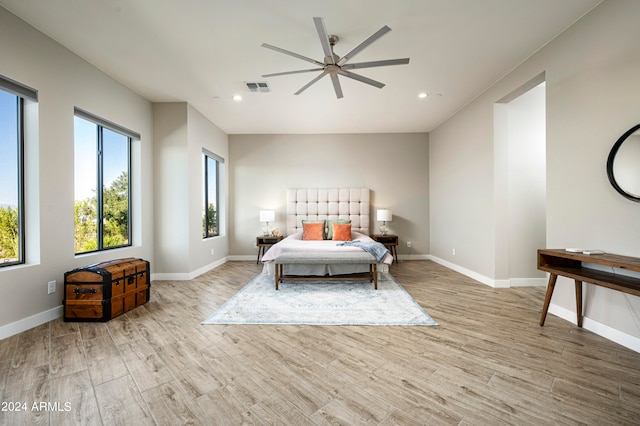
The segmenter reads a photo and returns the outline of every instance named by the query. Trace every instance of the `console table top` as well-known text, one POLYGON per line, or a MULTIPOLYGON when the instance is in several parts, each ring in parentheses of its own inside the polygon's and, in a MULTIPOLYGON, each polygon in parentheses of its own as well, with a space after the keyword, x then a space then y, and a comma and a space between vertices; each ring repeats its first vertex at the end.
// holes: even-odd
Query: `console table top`
POLYGON ((608 253, 587 255, 587 254, 573 252, 569 252, 564 249, 539 249, 537 254, 542 255, 551 256, 559 258, 570 259, 575 261, 586 262, 597 264, 639 272, 640 272, 640 258, 608 253))

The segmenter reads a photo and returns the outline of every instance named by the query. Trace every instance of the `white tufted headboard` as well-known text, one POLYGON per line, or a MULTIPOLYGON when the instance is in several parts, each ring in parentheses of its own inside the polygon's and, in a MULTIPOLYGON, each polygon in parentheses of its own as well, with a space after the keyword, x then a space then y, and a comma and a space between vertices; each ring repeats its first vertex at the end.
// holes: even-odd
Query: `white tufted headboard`
POLYGON ((287 235, 302 231, 302 220, 345 219, 351 219, 352 230, 369 236, 370 224, 370 197, 368 188, 353 188, 319 189, 287 189, 287 235))

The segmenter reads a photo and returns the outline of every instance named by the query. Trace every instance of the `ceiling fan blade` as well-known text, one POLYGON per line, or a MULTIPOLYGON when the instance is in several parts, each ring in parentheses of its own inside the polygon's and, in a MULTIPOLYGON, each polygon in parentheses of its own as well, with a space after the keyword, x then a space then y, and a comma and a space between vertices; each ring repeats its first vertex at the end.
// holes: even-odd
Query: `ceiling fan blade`
POLYGON ((265 78, 270 77, 286 75, 293 74, 305 73, 317 71, 323 71, 323 68, 316 68, 314 69, 310 69, 294 71, 284 72, 274 73, 262 75, 261 77, 265 78))
POLYGON ((378 88, 382 88, 386 85, 385 84, 354 73, 347 71, 342 70, 338 71, 339 74, 352 79, 371 85, 378 88))
POLYGON ((305 61, 313 63, 320 66, 324 66, 325 64, 321 62, 315 60, 289 51, 281 48, 264 43, 261 46, 275 51, 301 59, 305 61))
POLYGON ((329 39, 324 22, 323 18, 319 17, 314 17, 313 19, 318 33, 323 50, 325 56, 325 60, 329 64, 334 64, 335 62, 333 57, 333 53, 330 44, 329 39))
POLYGON ((326 71, 325 71, 312 80, 296 92, 293 94, 297 95, 301 94, 301 93, 312 85, 314 84, 323 77, 329 73, 326 71))
POLYGON ((338 99, 343 98, 343 94, 339 80, 337 74, 331 72, 330 76, 333 84, 334 90, 338 99))
POLYGON ((344 70, 356 69, 376 67, 396 65, 408 64, 411 58, 404 58, 402 59, 384 60, 376 61, 347 64, 343 65, 342 68, 344 70))
POLYGON ((384 35, 391 30, 387 25, 383 27, 341 58, 337 63, 338 66, 343 66, 347 61, 355 56, 368 46, 384 35))

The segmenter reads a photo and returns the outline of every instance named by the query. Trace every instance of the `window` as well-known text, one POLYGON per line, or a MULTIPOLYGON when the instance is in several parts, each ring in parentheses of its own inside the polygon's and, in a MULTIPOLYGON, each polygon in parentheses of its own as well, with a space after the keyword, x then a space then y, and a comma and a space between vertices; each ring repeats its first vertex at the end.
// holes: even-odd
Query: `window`
POLYGON ((131 138, 139 138, 139 135, 76 108, 74 119, 75 181, 74 211, 75 231, 75 253, 79 254, 127 246, 131 245, 131 138))
POLYGON ((25 210, 24 203, 24 106, 26 101, 37 101, 37 91, 7 78, 0 76, 0 267, 24 263, 25 243, 24 214, 25 210))
POLYGON ((220 235, 220 172, 221 164, 225 160, 206 150, 203 154, 203 186, 204 190, 203 205, 203 239, 220 235))

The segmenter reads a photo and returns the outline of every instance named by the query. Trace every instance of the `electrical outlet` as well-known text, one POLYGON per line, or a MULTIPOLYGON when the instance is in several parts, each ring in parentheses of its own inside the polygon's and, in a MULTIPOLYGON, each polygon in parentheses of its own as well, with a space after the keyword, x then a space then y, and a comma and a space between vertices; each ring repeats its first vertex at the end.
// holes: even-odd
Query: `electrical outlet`
POLYGON ((408 248, 412 248, 412 243, 411 241, 407 241, 406 245, 407 245, 408 248))
POLYGON ((51 294, 56 292, 56 280, 52 280, 54 281, 49 281, 48 284, 47 291, 48 289, 48 294, 51 294))
POLYGON ((213 248, 211 248, 211 254, 212 256, 215 255, 215 249, 213 248))
POLYGON ((456 255, 456 251, 454 247, 452 250, 452 255, 455 256, 456 255))

